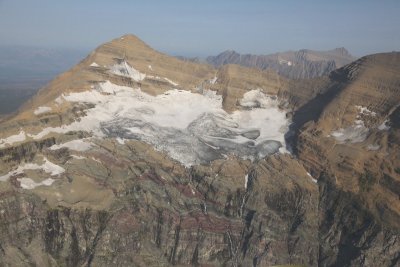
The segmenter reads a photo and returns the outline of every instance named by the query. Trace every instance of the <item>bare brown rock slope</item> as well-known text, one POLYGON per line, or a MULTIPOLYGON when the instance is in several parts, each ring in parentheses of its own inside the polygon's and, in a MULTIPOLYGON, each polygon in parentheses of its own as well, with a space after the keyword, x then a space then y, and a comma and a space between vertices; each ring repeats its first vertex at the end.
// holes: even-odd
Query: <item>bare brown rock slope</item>
POLYGON ((400 216, 400 176, 398 112, 400 104, 400 53, 385 53, 365 57, 330 74, 331 83, 327 90, 301 108, 295 116, 293 128, 303 126, 297 129, 298 138, 296 148, 299 158, 313 176, 320 179, 320 193, 323 218, 320 235, 326 243, 321 246, 321 253, 326 254, 326 258, 322 258, 321 264, 342 266, 347 264, 373 266, 382 260, 380 255, 383 251, 391 253, 387 258, 385 265, 396 266, 399 262, 399 251, 397 242, 388 241, 398 239, 400 216), (339 235, 339 229, 345 229, 346 233, 339 235), (353 240, 348 244, 349 239, 353 240))
MULTIPOLYGON (((230 65, 215 69, 209 66, 176 59, 155 51, 135 36, 126 35, 101 46, 75 67, 58 77, 42 90, 14 116, 2 119, 0 127, 0 265, 10 266, 270 266, 286 264, 306 266, 398 266, 400 257, 399 212, 399 82, 399 53, 368 56, 325 77, 301 81, 291 81, 272 72, 230 65), (67 131, 55 130, 83 120, 97 104, 62 101, 63 96, 77 92, 89 92, 104 80, 129 88, 139 88, 150 95, 159 95, 173 88, 200 93, 209 89, 222 96, 223 109, 231 113, 243 109, 239 102, 247 91, 257 89, 279 100, 280 106, 294 122, 286 139, 295 154, 279 153, 252 161, 232 155, 203 164, 186 167, 151 145, 134 139, 126 140, 110 137, 100 138, 85 128, 67 131), (127 64, 134 67, 129 76, 117 75, 110 71, 116 64, 127 64)), ((126 66, 118 72, 129 70, 126 66)), ((114 94, 107 91, 101 95, 114 94)))

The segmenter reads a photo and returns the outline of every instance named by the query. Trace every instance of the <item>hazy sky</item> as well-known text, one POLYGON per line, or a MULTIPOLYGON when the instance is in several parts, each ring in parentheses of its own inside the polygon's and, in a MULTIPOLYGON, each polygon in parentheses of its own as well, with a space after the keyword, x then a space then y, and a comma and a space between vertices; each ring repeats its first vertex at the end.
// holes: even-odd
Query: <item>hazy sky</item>
POLYGON ((92 49, 103 43, 126 33, 132 33, 136 35, 154 48, 174 55, 197 56, 213 55, 228 49, 232 49, 242 53, 266 54, 279 51, 294 50, 304 48, 322 50, 345 46, 356 56, 378 52, 400 50, 400 0, 318 0, 313 1, 301 0, 278 0, 274 1, 260 0, 202 0, 165 0, 159 1, 107 0, 0 0, 0 45, 27 45, 92 49))

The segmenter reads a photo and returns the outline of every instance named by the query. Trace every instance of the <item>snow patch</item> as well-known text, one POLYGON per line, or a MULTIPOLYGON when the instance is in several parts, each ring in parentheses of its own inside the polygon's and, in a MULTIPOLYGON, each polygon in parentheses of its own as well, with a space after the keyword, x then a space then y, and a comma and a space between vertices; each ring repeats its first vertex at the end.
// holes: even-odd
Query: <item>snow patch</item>
MULTIPOLYGON (((340 143, 357 143, 365 141, 369 133, 369 129, 365 127, 364 121, 360 119, 360 118, 359 114, 356 121, 355 119, 354 124, 346 128, 342 128, 338 130, 332 132, 331 135, 332 136, 340 143)), ((372 112, 366 108, 361 106, 355 106, 360 110, 360 114, 375 116, 375 112, 372 112)))
POLYGON ((244 188, 247 189, 248 183, 248 174, 246 174, 244 178, 245 178, 245 181, 244 188))
POLYGON ((100 160, 93 157, 91 157, 92 160, 100 164, 102 164, 102 162, 100 160))
POLYGON ((148 79, 152 79, 161 80, 161 77, 157 76, 150 75, 146 75, 146 76, 148 79))
POLYGON ((195 195, 196 193, 192 186, 193 185, 189 185, 191 190, 192 195, 195 195))
POLYGON ((153 69, 151 65, 148 65, 148 67, 152 72, 153 70, 153 69))
POLYGON ((51 186, 55 180, 51 178, 48 178, 44 180, 41 182, 37 183, 31 179, 29 178, 17 178, 17 179, 20 183, 21 188, 29 190, 31 190, 39 186, 51 186))
POLYGON ((375 151, 380 149, 380 146, 377 144, 370 144, 367 146, 367 150, 371 151, 375 151))
POLYGON ((308 171, 307 174, 310 178, 311 178, 312 182, 317 183, 318 181, 313 177, 312 176, 308 171))
POLYGON ((64 100, 64 94, 61 95, 55 99, 55 102, 59 105, 60 105, 64 102, 65 98, 64 100))
POLYGON ((92 146, 92 143, 86 142, 83 140, 79 139, 77 140, 73 140, 62 144, 56 145, 54 145, 49 148, 51 150, 57 150, 63 148, 67 148, 71 150, 78 151, 85 151, 89 150, 92 146))
POLYGON ((289 61, 281 59, 280 61, 279 59, 279 64, 284 65, 291 66, 294 64, 290 61, 289 61))
MULTIPOLYGON (((376 112, 374 112, 365 107, 358 105, 354 106, 359 110, 359 114, 355 117, 357 118, 354 122, 354 124, 346 128, 342 128, 338 130, 332 132, 330 136, 333 136, 340 143, 357 143, 365 141, 369 133, 369 129, 365 125, 363 119, 361 121, 362 115, 367 116, 376 116, 376 112)), ((383 128, 385 126, 379 126, 379 127, 383 128)))
POLYGON ((378 126, 378 130, 383 131, 389 130, 390 128, 390 126, 388 124, 389 120, 385 120, 383 123, 378 126))
POLYGON ((145 79, 146 76, 147 75, 140 72, 132 67, 124 60, 121 63, 113 65, 110 70, 110 72, 119 76, 127 77, 132 79, 137 82, 141 81, 144 79, 145 79))
POLYGON ((359 114, 367 115, 372 116, 376 116, 376 112, 374 112, 370 110, 366 107, 361 106, 357 105, 355 107, 359 110, 359 114))
POLYGON ((250 108, 264 108, 273 106, 276 107, 279 105, 278 101, 273 97, 265 94, 258 89, 256 90, 252 90, 245 93, 240 101, 240 105, 243 107, 250 108))
POLYGON ((165 80, 174 86, 178 86, 179 84, 169 79, 164 77, 165 80))
POLYGON ((101 66, 96 63, 97 62, 92 62, 94 63, 90 64, 91 67, 99 67, 101 66))
POLYGON ((216 83, 218 78, 215 76, 214 78, 210 80, 210 84, 215 84, 216 83))
POLYGON ((125 139, 117 137, 116 140, 119 144, 124 145, 125 143, 125 139))
POLYGON ((334 131, 330 134, 340 143, 357 143, 362 142, 367 138, 369 131, 369 129, 365 127, 363 121, 360 121, 360 120, 355 122, 355 124, 346 128, 342 128, 336 131, 334 131))
POLYGON ((83 160, 88 158, 82 156, 76 155, 71 155, 71 157, 78 160, 83 160))
POLYGON ((51 111, 53 109, 50 107, 44 106, 40 106, 42 107, 39 107, 34 110, 34 114, 37 115, 47 113, 51 111))
POLYGON ((25 170, 40 170, 40 169, 49 174, 52 176, 57 176, 65 172, 65 169, 51 162, 46 158, 44 158, 44 163, 40 165, 39 165, 35 163, 26 163, 22 165, 21 165, 15 170, 11 171, 5 175, 1 176, 0 177, 0 181, 6 181, 11 177, 15 176, 16 175, 23 174, 25 170))
POLYGON ((22 129, 19 134, 13 135, 6 138, 0 139, 0 148, 3 148, 7 146, 7 145, 11 145, 18 142, 22 142, 22 141, 26 140, 26 135, 24 131, 22 129))
POLYGON ((46 172, 53 176, 58 175, 59 175, 65 172, 65 169, 60 166, 57 165, 51 162, 46 158, 44 158, 44 164, 40 165, 39 168, 44 169, 42 170, 46 172))

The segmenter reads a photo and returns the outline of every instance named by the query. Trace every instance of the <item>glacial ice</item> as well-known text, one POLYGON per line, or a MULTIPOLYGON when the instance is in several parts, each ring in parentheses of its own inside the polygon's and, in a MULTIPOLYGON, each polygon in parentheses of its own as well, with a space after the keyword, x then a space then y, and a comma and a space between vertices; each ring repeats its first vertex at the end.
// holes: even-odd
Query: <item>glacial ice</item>
POLYGON ((222 97, 215 92, 206 90, 201 94, 183 90, 170 90, 155 97, 145 93, 139 89, 116 85, 107 81, 99 84, 89 91, 74 93, 62 96, 65 101, 95 104, 94 108, 88 109, 85 116, 69 125, 46 128, 41 132, 30 136, 37 140, 52 132, 65 133, 69 131, 86 131, 92 133, 94 137, 112 137, 122 143, 130 139, 143 141, 166 153, 172 158, 187 166, 204 163, 233 154, 240 158, 253 160, 260 159, 277 152, 284 143, 284 135, 287 130, 289 123, 284 111, 278 108, 278 100, 264 94, 258 90, 250 91, 244 95, 244 100, 240 102, 244 109, 229 114, 222 109, 222 97))

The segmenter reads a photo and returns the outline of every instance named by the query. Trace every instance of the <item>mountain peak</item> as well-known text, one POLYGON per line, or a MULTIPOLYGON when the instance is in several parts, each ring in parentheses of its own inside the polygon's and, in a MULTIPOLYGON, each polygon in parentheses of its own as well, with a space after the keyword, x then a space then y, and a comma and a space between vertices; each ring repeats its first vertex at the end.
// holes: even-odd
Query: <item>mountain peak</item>
POLYGON ((96 52, 104 52, 111 49, 114 52, 120 53, 122 52, 121 56, 124 56, 124 54, 140 53, 147 52, 155 52, 151 47, 138 37, 136 35, 132 34, 126 34, 119 37, 99 46, 95 51, 96 52))
POLYGON ((148 46, 145 42, 135 35, 133 34, 125 34, 120 37, 113 40, 110 42, 112 43, 116 41, 117 41, 129 44, 130 45, 143 45, 148 46))
POLYGON ((340 48, 336 48, 332 50, 342 56, 348 57, 352 57, 352 56, 348 50, 344 47, 338 47, 340 48))

